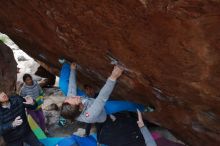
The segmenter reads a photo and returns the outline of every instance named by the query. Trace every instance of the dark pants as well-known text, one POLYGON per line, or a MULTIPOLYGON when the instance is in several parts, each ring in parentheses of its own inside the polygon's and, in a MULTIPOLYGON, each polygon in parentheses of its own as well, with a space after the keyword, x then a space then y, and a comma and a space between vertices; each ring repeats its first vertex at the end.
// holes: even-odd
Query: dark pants
POLYGON ((86 136, 89 136, 90 135, 90 131, 92 126, 92 124, 88 123, 86 125, 85 132, 86 136))
POLYGON ((145 141, 139 128, 137 124, 137 119, 130 116, 130 114, 126 113, 119 113, 114 115, 117 119, 114 121, 110 120, 112 119, 107 119, 102 127, 99 137, 99 143, 101 143, 110 146, 146 146, 145 141))
POLYGON ((100 139, 100 135, 102 128, 104 124, 105 123, 95 123, 95 125, 97 133, 97 140, 99 143, 100 139))
POLYGON ((41 143, 40 142, 37 138, 32 131, 29 132, 24 135, 26 136, 24 136, 20 139, 16 141, 9 143, 7 143, 7 146, 23 146, 24 144, 24 142, 30 145, 31 146, 45 146, 41 143))
MULTIPOLYGON (((97 141, 99 141, 99 137, 103 124, 104 123, 95 123, 96 130, 97 136, 97 141)), ((86 126, 85 132, 86 136, 89 136, 90 135, 90 131, 92 126, 92 124, 87 123, 86 126)))

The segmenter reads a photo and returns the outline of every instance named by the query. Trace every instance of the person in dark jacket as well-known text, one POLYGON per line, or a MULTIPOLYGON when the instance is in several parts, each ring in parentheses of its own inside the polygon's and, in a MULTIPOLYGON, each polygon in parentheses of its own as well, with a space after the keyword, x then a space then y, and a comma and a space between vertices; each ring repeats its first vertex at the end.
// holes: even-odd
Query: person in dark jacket
POLYGON ((20 96, 13 96, 9 97, 2 91, 0 91, 0 135, 3 136, 4 141, 6 142, 7 146, 23 146, 24 142, 29 145, 32 146, 43 146, 36 137, 29 126, 26 115, 25 110, 25 108, 30 109, 34 109, 38 106, 37 105, 33 100, 31 97, 26 97, 25 99, 20 96))

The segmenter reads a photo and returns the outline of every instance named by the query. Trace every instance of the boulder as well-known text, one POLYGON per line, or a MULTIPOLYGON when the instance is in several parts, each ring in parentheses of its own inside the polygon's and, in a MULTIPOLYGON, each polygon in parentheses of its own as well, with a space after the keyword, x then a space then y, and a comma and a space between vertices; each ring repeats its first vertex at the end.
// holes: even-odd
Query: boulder
POLYGON ((39 1, 11 0, 1 1, 0 10, 0 31, 8 35, 23 50, 34 58, 52 68, 60 69, 61 65, 57 62, 59 58, 65 58, 71 62, 74 61, 78 63, 78 80, 80 84, 91 83, 97 87, 101 88, 112 69, 112 64, 122 64, 126 70, 124 74, 120 79, 117 86, 114 91, 113 97, 120 99, 128 100, 146 104, 150 103, 156 107, 156 112, 149 114, 145 112, 145 118, 154 123, 171 130, 176 136, 189 145, 198 146, 219 145, 220 141, 219 137, 220 133, 220 110, 219 106, 220 100, 220 40, 220 31, 219 27, 220 21, 220 1, 216 0, 131 0, 127 1, 117 0, 94 0, 90 1, 84 0, 69 0, 63 1, 59 0, 49 1, 43 0, 39 1))
POLYGON ((15 93, 16 84, 17 74, 17 64, 16 62, 12 51, 11 48, 10 48, 3 43, 0 43, 0 77, 0 90, 5 92, 5 93, 9 95, 15 93))

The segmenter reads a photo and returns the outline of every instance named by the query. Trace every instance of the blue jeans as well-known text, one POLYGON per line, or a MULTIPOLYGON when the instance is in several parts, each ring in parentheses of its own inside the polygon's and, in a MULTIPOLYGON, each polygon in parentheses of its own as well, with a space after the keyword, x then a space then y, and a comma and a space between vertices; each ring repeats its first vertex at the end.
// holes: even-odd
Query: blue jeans
POLYGON ((59 86, 61 90, 65 95, 66 96, 67 96, 68 88, 69 81, 70 71, 70 64, 66 63, 64 63, 61 70, 60 75, 59 86))
MULTIPOLYGON (((59 86, 64 95, 67 96, 69 83, 70 71, 71 71, 70 66, 70 64, 66 63, 64 63, 60 72, 60 75, 59 86)), ((77 94, 78 96, 82 96, 86 94, 81 90, 82 89, 77 88, 77 94)))
POLYGON ((141 112, 143 112, 145 108, 144 105, 135 103, 134 102, 124 101, 114 100, 116 101, 107 101, 105 107, 106 113, 109 114, 113 114, 119 112, 125 111, 136 112, 138 108, 141 112))

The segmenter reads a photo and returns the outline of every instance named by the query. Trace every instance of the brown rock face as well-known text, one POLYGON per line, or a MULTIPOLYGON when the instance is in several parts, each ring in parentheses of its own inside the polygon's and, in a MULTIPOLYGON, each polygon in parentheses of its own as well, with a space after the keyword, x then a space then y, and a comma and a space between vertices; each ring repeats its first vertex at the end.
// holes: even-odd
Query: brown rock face
POLYGON ((54 85, 56 80, 56 76, 48 71, 44 68, 41 66, 40 66, 36 72, 35 75, 37 75, 44 78, 47 78, 43 80, 40 84, 41 87, 50 87, 54 85))
MULTIPOLYGON (((0 92, 2 91, 10 95, 10 94, 14 93, 15 90, 15 86, 17 77, 17 64, 14 58, 14 56, 12 50, 7 46, 0 41, 0 75, 0 92)), ((0 135, 0 146, 5 146, 5 144, 3 139, 0 135)))
POLYGON ((217 146, 220 142, 220 110, 219 106, 220 100, 220 31, 219 27, 220 21, 220 1, 216 0, 114 0, 56 0, 52 1, 44 0, 39 1, 11 0, 6 0, 1 2, 0 9, 0 31, 7 34, 28 54, 53 68, 59 68, 58 58, 65 58, 71 61, 75 61, 80 64, 80 68, 79 83, 92 82, 100 87, 112 69, 110 62, 114 62, 118 61, 126 66, 127 70, 124 76, 120 79, 118 87, 115 90, 115 97, 121 98, 138 102, 145 103, 149 102, 157 108, 156 112, 144 116, 151 121, 169 129, 185 142, 190 145, 197 146, 217 146))
POLYGON ((16 82, 17 76, 17 64, 14 58, 14 56, 12 50, 7 46, 1 42, 0 43, 0 76, 0 91, 4 91, 6 93, 10 95, 10 94, 14 93, 15 89, 16 82))

